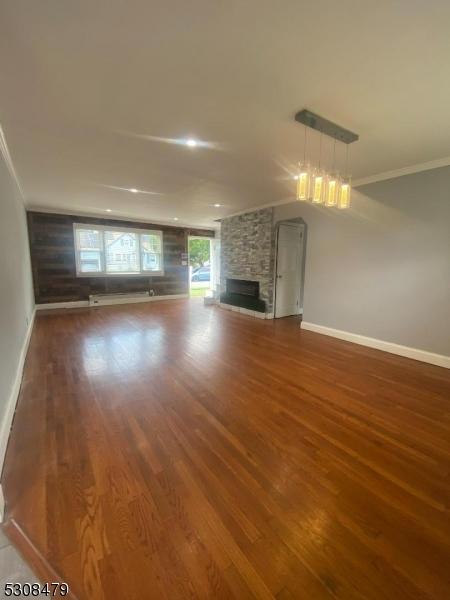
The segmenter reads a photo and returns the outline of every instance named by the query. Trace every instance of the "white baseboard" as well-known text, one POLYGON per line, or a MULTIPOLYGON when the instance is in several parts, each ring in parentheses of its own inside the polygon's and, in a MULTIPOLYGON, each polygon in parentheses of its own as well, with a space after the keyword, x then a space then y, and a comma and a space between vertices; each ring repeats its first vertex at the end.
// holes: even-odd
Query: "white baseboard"
MULTIPOLYGON (((189 294, 175 294, 171 295, 152 296, 135 298, 123 298, 119 297, 115 298, 111 297, 107 302, 103 301, 101 306, 121 304, 139 303, 146 302, 150 302, 162 300, 170 300, 188 298, 189 294)), ((61 302, 41 304, 36 305, 36 310, 44 310, 53 309, 70 308, 89 307, 89 300, 83 301, 77 301, 61 302)), ((99 306, 101 305, 93 307, 96 308, 101 307, 99 306)))
MULTIPOLYGON (((0 473, 2 472, 9 436, 19 394, 22 380, 24 366, 35 318, 35 310, 33 310, 28 326, 19 357, 15 375, 9 397, 6 403, 6 408, 3 419, 0 426, 0 473)), ((3 519, 4 509, 4 501, 3 492, 0 485, 0 509, 1 521, 3 519)))
POLYGON ((302 321, 301 328, 307 330, 337 338, 390 353, 402 356, 446 368, 450 368, 450 356, 441 355, 422 350, 393 343, 345 331, 339 330, 324 326, 308 322, 302 321))

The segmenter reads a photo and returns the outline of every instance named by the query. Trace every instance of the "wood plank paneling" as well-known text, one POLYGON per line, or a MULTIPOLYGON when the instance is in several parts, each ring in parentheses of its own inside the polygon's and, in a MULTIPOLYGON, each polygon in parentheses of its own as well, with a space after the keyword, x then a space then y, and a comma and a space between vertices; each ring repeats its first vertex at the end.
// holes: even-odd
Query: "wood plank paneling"
POLYGON ((237 598, 320 600, 447 600, 450 587, 450 371, 300 329, 297 319, 259 320, 190 300, 59 311, 37 316, 24 372, 24 377, 2 478, 10 518, 15 518, 42 555, 69 584, 80 600, 123 600, 237 598))
POLYGON ((188 267, 181 264, 181 254, 187 252, 188 235, 198 235, 214 237, 214 231, 210 230, 190 229, 145 223, 47 213, 29 211, 27 214, 34 287, 36 304, 45 303, 87 300, 90 294, 103 293, 134 292, 154 290, 155 295, 184 294, 189 292, 188 267), (76 277, 76 271, 73 227, 73 223, 156 229, 163 231, 164 267, 165 274, 161 277, 131 277, 76 277))

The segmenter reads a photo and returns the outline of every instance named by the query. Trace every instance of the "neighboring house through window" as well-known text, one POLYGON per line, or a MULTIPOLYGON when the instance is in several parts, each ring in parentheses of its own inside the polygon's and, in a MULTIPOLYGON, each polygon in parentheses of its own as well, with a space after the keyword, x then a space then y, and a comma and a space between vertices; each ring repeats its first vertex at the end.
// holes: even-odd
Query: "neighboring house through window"
POLYGON ((146 274, 163 275, 163 236, 162 231, 146 230, 127 228, 116 228, 101 226, 93 226, 76 223, 74 227, 76 262, 78 276, 97 275, 101 276, 112 275, 141 275, 146 274))

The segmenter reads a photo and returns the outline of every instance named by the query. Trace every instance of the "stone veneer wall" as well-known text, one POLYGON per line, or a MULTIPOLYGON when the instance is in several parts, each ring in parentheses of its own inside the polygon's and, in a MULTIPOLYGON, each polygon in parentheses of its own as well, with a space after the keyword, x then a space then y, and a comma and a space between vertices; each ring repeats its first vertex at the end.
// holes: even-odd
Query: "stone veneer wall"
POLYGON ((221 221, 221 291, 225 291, 226 278, 231 278, 251 280, 260 282, 260 296, 266 303, 266 313, 273 313, 273 292, 274 248, 273 207, 244 214, 226 218, 221 221))

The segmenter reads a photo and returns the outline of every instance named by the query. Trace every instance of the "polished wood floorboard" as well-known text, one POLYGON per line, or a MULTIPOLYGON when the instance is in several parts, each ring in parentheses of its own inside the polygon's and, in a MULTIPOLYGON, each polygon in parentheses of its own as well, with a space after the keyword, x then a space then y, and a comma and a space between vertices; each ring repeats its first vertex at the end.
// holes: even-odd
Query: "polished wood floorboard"
POLYGON ((298 329, 295 319, 262 321, 192 301, 182 300, 37 315, 25 370, 24 379, 8 451, 3 481, 10 513, 55 571, 68 582, 80 600, 221 598, 381 600, 442 600, 450 598, 450 374, 447 370, 298 329))
MULTIPOLYGON (((59 583, 65 583, 58 573, 57 574, 47 560, 35 546, 14 519, 10 519, 1 525, 1 530, 6 536, 19 553, 23 560, 31 567, 35 577, 30 583, 37 582, 50 582, 54 584, 59 583)), ((68 600, 79 600, 70 588, 64 597, 68 600)), ((15 582, 12 576, 9 582, 15 582)), ((44 598, 45 594, 38 597, 44 598)))

